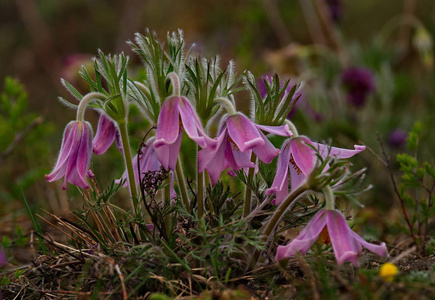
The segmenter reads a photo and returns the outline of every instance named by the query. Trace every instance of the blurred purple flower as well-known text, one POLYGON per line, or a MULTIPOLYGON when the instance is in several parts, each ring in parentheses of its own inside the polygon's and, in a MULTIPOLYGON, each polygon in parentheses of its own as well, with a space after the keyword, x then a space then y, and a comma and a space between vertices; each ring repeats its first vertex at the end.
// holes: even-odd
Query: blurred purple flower
POLYGON ((366 242, 348 226, 344 217, 338 210, 333 210, 321 209, 306 226, 295 239, 285 246, 278 246, 276 257, 277 261, 290 257, 300 251, 305 254, 311 246, 318 238, 324 228, 326 228, 337 261, 340 265, 349 260, 355 266, 359 266, 358 257, 362 252, 362 247, 364 247, 380 256, 389 257, 385 242, 378 245, 366 242))
POLYGON ((56 164, 51 173, 44 176, 48 181, 52 182, 64 177, 63 189, 67 189, 67 182, 85 189, 89 187, 86 178, 95 176, 89 168, 92 155, 92 139, 93 133, 91 125, 85 121, 71 121, 66 127, 64 133, 61 147, 56 164))
POLYGON ((205 148, 209 145, 215 144, 217 142, 207 136, 204 131, 196 113, 186 98, 173 96, 166 99, 163 104, 158 119, 156 133, 156 139, 153 145, 154 147, 157 158, 166 170, 175 170, 175 166, 177 161, 182 138, 182 130, 184 129, 189 137, 197 143, 200 147, 205 148))
POLYGON ((81 78, 79 73, 83 65, 91 75, 91 76, 95 74, 94 70, 93 65, 92 55, 88 54, 80 53, 75 53, 65 56, 62 60, 62 64, 61 77, 75 86, 80 90, 87 91, 85 90, 89 88, 81 78))
POLYGON ((326 3, 328 7, 330 15, 331 20, 336 23, 339 23, 341 19, 342 15, 342 7, 343 9, 342 1, 340 0, 326 0, 326 3))
POLYGON ((2 249, 1 247, 0 249, 0 267, 1 267, 7 263, 7 259, 6 255, 2 249))
POLYGON ((120 134, 113 121, 109 119, 105 114, 101 114, 99 120, 96 134, 93 140, 93 152, 98 155, 105 153, 112 144, 115 139, 116 141, 116 145, 119 151, 122 152, 122 144, 120 140, 120 134))
MULTIPOLYGON (((318 149, 318 154, 325 158, 334 156, 338 158, 348 158, 366 149, 365 146, 356 145, 354 150, 339 148, 310 141, 307 137, 302 137, 291 138, 283 144, 277 165, 277 169, 275 177, 271 187, 266 190, 266 194, 271 194, 275 193, 276 197, 274 201, 275 204, 280 204, 288 194, 288 173, 290 170, 291 191, 297 189, 300 185, 304 183, 307 177, 315 167, 317 159, 316 152, 314 149, 318 149)), ((327 171, 326 167, 323 171, 327 171)))
POLYGON ((406 145, 408 133, 400 129, 396 129, 392 131, 391 131, 388 137, 387 141, 390 146, 399 148, 404 146, 405 145, 406 145))
POLYGON ((352 67, 343 71, 341 79, 348 92, 347 97, 348 102, 356 107, 362 107, 365 103, 368 95, 375 90, 375 84, 373 75, 371 71, 365 68, 357 67, 352 67))
POLYGON ((222 171, 229 167, 234 170, 238 170, 242 168, 252 168, 256 166, 251 161, 251 152, 255 153, 259 159, 265 163, 270 163, 279 153, 279 149, 276 149, 261 131, 262 130, 281 136, 293 136, 287 125, 281 126, 264 126, 255 124, 242 114, 238 113, 230 116, 223 120, 220 128, 216 146, 203 149, 198 153, 199 172, 203 172, 206 169, 210 175, 211 183, 215 184, 218 180, 222 171))

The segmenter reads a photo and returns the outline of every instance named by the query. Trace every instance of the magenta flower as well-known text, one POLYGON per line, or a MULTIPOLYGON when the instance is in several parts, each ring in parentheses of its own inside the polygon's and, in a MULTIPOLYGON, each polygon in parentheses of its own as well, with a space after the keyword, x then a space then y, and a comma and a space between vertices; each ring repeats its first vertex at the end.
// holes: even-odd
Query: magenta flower
MULTIPOLYGON (((315 167, 316 165, 317 158, 315 149, 317 149, 319 154, 325 159, 334 156, 338 158, 348 158, 366 149, 366 146, 355 145, 355 150, 343 149, 317 143, 311 141, 305 137, 298 137, 296 138, 291 138, 283 144, 281 154, 278 161, 276 175, 271 187, 266 190, 266 194, 276 193, 275 204, 278 204, 282 202, 288 194, 288 171, 290 171, 291 190, 294 190, 300 186, 315 167)), ((327 171, 326 167, 323 171, 327 171)))
POLYGON ((359 67, 352 67, 343 71, 341 80, 346 87, 348 91, 347 98, 348 103, 349 103, 356 107, 362 107, 365 103, 368 95, 375 90, 375 83, 373 75, 371 71, 365 68, 359 67))
MULTIPOLYGON (((144 147, 142 147, 142 154, 139 160, 140 166, 140 171, 141 173, 140 180, 144 179, 146 172, 153 171, 157 173, 160 171, 161 163, 158 161, 155 150, 152 146, 155 140, 153 136, 146 142, 144 147)), ((140 186, 137 161, 138 163, 137 154, 132 161, 135 180, 137 186, 140 186)), ((127 171, 124 172, 120 179, 115 180, 115 183, 118 184, 123 180, 125 181, 122 187, 127 187, 129 182, 128 183, 128 178, 127 171)), ((170 182, 171 190, 171 198, 176 198, 177 195, 174 189, 173 177, 171 173, 171 184, 170 182)), ((157 182, 157 179, 151 177, 151 180, 155 180, 155 182, 149 184, 153 184, 157 182)))
POLYGON ((166 170, 175 170, 175 167, 177 160, 182 138, 182 129, 184 129, 189 137, 197 143, 200 147, 205 148, 209 145, 213 145, 217 142, 207 136, 204 131, 197 115, 190 104, 188 100, 183 97, 172 96, 166 99, 163 104, 158 119, 156 133, 156 139, 153 146, 157 157, 160 162, 166 170))
POLYGON ((94 177, 93 173, 89 169, 92 152, 92 137, 93 133, 91 125, 85 121, 71 121, 66 127, 63 136, 62 144, 56 164, 51 173, 44 176, 48 181, 52 182, 64 177, 63 189, 67 189, 67 182, 85 189, 89 187, 86 177, 94 177))
POLYGON ((113 121, 109 119, 105 114, 101 114, 99 120, 96 134, 93 141, 93 152, 98 155, 105 153, 112 144, 115 139, 116 145, 119 151, 122 152, 122 145, 120 139, 120 134, 113 121))
POLYGON ((337 261, 340 265, 349 260, 355 266, 359 266, 358 257, 362 251, 362 247, 364 247, 380 256, 389 257, 385 243, 378 245, 368 243, 352 230, 348 225, 343 215, 337 210, 333 210, 321 209, 306 226, 295 239, 285 246, 278 246, 276 257, 277 261, 290 257, 300 251, 305 254, 311 246, 318 238, 324 228, 326 228, 337 261))
POLYGON ((229 167, 235 170, 243 168, 252 168, 256 166, 251 161, 251 152, 254 152, 261 161, 268 164, 280 153, 279 149, 276 149, 261 131, 262 130, 278 135, 291 137, 292 134, 287 125, 281 126, 264 126, 255 124, 239 112, 223 120, 219 133, 216 146, 203 149, 198 153, 199 171, 202 172, 206 169, 210 175, 211 183, 215 184, 218 180, 222 171, 229 167))

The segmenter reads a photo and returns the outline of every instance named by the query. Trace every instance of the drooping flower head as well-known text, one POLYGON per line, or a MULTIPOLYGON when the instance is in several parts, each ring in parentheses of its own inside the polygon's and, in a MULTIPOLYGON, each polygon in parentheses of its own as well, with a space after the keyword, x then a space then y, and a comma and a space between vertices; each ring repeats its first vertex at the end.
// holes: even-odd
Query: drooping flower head
POLYGON ((385 243, 378 245, 366 242, 348 226, 344 217, 338 210, 334 210, 322 209, 317 213, 296 238, 291 241, 287 246, 278 246, 276 257, 276 261, 290 257, 300 251, 305 254, 311 246, 318 238, 321 233, 326 229, 337 261, 340 265, 349 260, 355 266, 359 266, 358 257, 362 252, 362 246, 373 252, 384 257, 389 257, 385 243))
POLYGON ((346 88, 348 92, 347 97, 347 101, 351 104, 356 107, 362 107, 365 103, 369 94, 375 90, 375 84, 373 76, 370 70, 365 68, 357 67, 352 67, 343 71, 342 76, 342 81, 346 88))
POLYGON ((236 113, 223 119, 220 128, 217 143, 214 147, 210 147, 203 149, 198 153, 199 171, 202 172, 206 169, 210 175, 211 183, 215 184, 218 180, 222 171, 228 168, 235 170, 243 168, 252 168, 256 166, 251 161, 251 153, 254 152, 259 159, 265 163, 269 163, 278 155, 280 151, 274 147, 261 130, 263 130, 277 135, 291 137, 292 133, 289 129, 288 125, 280 126, 266 126, 255 124, 241 113, 236 113))
POLYGON ((348 158, 366 149, 366 146, 355 145, 355 150, 344 149, 313 142, 306 137, 300 136, 301 137, 292 138, 285 142, 282 147, 281 154, 278 161, 276 175, 271 187, 266 190, 266 194, 276 193, 275 204, 278 204, 282 202, 288 194, 288 173, 290 172, 291 191, 294 190, 300 186, 304 182, 316 165, 317 160, 316 149, 319 155, 325 159, 334 156, 338 158, 348 158))
POLYGON ((85 189, 89 187, 86 177, 93 177, 93 173, 89 170, 90 162, 92 155, 92 141, 93 131, 91 125, 85 121, 71 121, 66 127, 64 133, 61 147, 56 164, 51 173, 44 176, 48 181, 52 182, 64 177, 63 189, 67 189, 67 182, 85 189))
POLYGON ((177 160, 182 138, 182 130, 184 129, 189 137, 199 145, 200 147, 205 148, 209 145, 214 145, 216 142, 207 136, 204 131, 197 115, 187 99, 183 97, 171 96, 166 99, 163 104, 158 119, 156 133, 156 139, 153 145, 158 159, 162 165, 167 170, 175 170, 177 160))
POLYGON ((122 144, 121 144, 119 131, 112 120, 109 119, 105 114, 101 114, 99 120, 96 134, 93 140, 93 151, 96 155, 100 155, 106 152, 112 144, 115 139, 116 145, 119 151, 122 152, 122 144))

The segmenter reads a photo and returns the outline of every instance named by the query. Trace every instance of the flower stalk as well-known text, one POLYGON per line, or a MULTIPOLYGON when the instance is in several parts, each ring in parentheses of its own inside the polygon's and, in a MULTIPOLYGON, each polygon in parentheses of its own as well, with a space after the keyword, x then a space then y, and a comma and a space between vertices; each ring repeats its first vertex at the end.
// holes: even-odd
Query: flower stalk
POLYGON ((191 210, 190 207, 187 189, 185 182, 184 174, 181 163, 180 159, 177 160, 176 169, 176 174, 177 180, 181 195, 182 200, 185 207, 189 212, 191 210))
POLYGON ((79 121, 84 121, 84 115, 87 107, 92 101, 99 100, 106 100, 106 96, 100 93, 95 92, 91 92, 84 96, 80 102, 77 109, 76 120, 79 121))
MULTIPOLYGON (((252 191, 248 184, 246 184, 245 189, 245 195, 244 208, 243 217, 247 217, 250 213, 251 207, 252 191)), ((248 177, 247 183, 253 182, 254 175, 255 171, 255 167, 251 168, 249 168, 248 177)), ((255 166, 256 164, 257 156, 253 152, 251 155, 251 161, 255 166)))
MULTIPOLYGON (((263 236, 262 241, 266 242, 271 234, 279 223, 283 215, 294 201, 302 194, 310 189, 310 186, 306 183, 305 183, 289 194, 286 198, 278 207, 267 224, 265 225, 262 236, 263 236)), ((248 265, 250 269, 254 269, 260 255, 261 254, 259 250, 255 250, 248 265)))
POLYGON ((123 149, 123 153, 124 161, 127 172, 128 179, 129 185, 129 189, 131 200, 133 212, 135 215, 138 210, 139 203, 138 196, 132 161, 132 157, 129 140, 127 125, 126 121, 118 121, 118 125, 120 133, 123 149))

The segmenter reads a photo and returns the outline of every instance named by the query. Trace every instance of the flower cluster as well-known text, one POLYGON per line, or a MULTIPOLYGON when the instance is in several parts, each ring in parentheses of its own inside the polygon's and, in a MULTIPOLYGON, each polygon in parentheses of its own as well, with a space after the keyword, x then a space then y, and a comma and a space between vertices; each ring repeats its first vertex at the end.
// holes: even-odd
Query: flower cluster
MULTIPOLYGON (((171 36, 168 45, 175 48, 156 58, 149 50, 157 45, 152 39, 141 36, 137 40, 140 55, 144 56, 145 67, 149 75, 148 81, 138 82, 118 79, 127 77, 127 59, 122 56, 106 56, 100 53, 100 59, 95 62, 96 72, 104 78, 107 89, 102 88, 102 83, 90 85, 99 90, 83 96, 77 108, 77 119, 66 126, 58 159, 53 171, 45 177, 50 182, 64 178, 63 189, 67 188, 67 182, 85 189, 90 188, 86 178, 93 177, 90 167, 92 153, 98 155, 104 153, 115 141, 120 153, 123 157, 126 169, 117 183, 129 188, 133 213, 140 212, 138 187, 153 200, 163 186, 162 205, 171 205, 171 199, 180 197, 187 211, 193 212, 191 208, 197 202, 198 216, 202 218, 207 174, 211 185, 216 185, 225 169, 233 172, 241 169, 248 176, 243 218, 252 213, 251 196, 249 182, 253 182, 260 164, 270 164, 278 156, 275 177, 271 185, 265 187, 266 181, 260 187, 276 207, 275 213, 264 227, 263 234, 271 234, 292 201, 299 201, 302 193, 312 191, 325 193, 325 205, 295 239, 286 246, 279 246, 276 256, 277 260, 293 255, 299 251, 305 253, 324 229, 328 232, 338 264, 348 261, 356 265, 358 256, 364 247, 382 256, 388 256, 384 242, 378 246, 366 242, 350 229, 341 213, 335 209, 333 190, 340 180, 327 172, 332 167, 327 164, 319 171, 316 167, 320 162, 332 158, 336 160, 349 158, 364 150, 365 146, 355 144, 354 149, 345 149, 314 142, 307 137, 299 135, 293 123, 287 119, 301 92, 296 86, 288 87, 289 81, 282 85, 277 77, 264 80, 264 91, 258 92, 251 74, 244 75, 245 88, 253 94, 253 112, 250 118, 235 109, 234 95, 237 90, 232 68, 210 70, 210 63, 204 65, 193 58, 187 59, 174 45, 181 47, 181 36, 171 36), (138 107, 155 127, 154 131, 141 148, 136 156, 132 157, 128 132, 128 110, 132 104, 138 107), (196 158, 196 191, 194 201, 190 199, 185 183, 180 152, 184 132, 197 146, 197 153, 181 153, 185 156, 196 158), (85 110, 91 107, 98 110, 100 117, 95 138, 91 125, 83 119, 85 110), (322 186, 317 186, 310 178, 331 176, 322 186), (282 145, 281 150, 268 139, 271 134, 277 136, 282 145), (212 136, 213 127, 217 125, 217 134, 212 136), (209 72, 204 83, 203 72, 209 72), (175 193, 174 180, 178 189, 175 193)), ((374 88, 366 73, 345 74, 343 80, 351 86, 355 104, 360 105, 363 97, 374 88)), ((170 224, 165 224, 165 228, 171 228, 170 224)))

